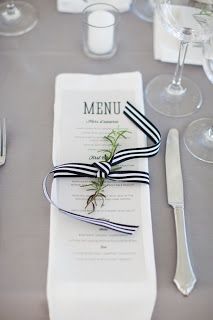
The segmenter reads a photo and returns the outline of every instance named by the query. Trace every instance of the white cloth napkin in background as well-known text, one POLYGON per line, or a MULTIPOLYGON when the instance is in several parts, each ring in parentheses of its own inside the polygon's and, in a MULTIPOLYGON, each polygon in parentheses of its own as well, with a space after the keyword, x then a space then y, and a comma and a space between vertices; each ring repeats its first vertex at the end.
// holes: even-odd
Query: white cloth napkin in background
MULTIPOLYGON (((148 185, 142 184, 120 184, 107 182, 108 186, 105 191, 111 199, 105 201, 104 206, 99 213, 92 213, 93 218, 105 214, 111 220, 141 225, 134 235, 123 235, 114 231, 102 230, 98 227, 77 221, 63 214, 53 207, 51 209, 47 294, 50 320, 83 320, 87 318, 97 320, 131 320, 150 320, 156 299, 156 275, 154 257, 150 202, 150 190, 148 185), (128 197, 124 198, 125 193, 128 197)), ((56 80, 54 116, 53 155, 54 166, 66 162, 86 162, 94 156, 94 149, 100 143, 99 150, 103 148, 100 141, 104 131, 109 127, 117 128, 120 124, 121 128, 127 127, 131 132, 129 137, 120 141, 122 148, 146 146, 146 136, 122 113, 110 114, 101 107, 107 102, 112 101, 111 106, 119 102, 121 109, 125 106, 127 99, 144 113, 142 78, 139 72, 106 75, 68 74, 59 75, 56 80), (91 139, 98 139, 91 143, 91 139)), ((52 195, 55 201, 61 201, 69 209, 77 202, 76 209, 83 210, 86 197, 82 205, 81 194, 85 192, 82 186, 81 178, 75 178, 74 182, 66 179, 53 180, 52 195), (72 191, 77 187, 79 191, 72 191)), ((123 163, 132 169, 148 171, 148 159, 136 159, 123 163)), ((98 160, 92 159, 90 163, 98 160)))
POLYGON ((103 1, 93 0, 57 0, 57 7, 58 11, 62 12, 77 13, 81 13, 84 9, 87 6, 94 3, 98 3, 102 2, 105 3, 110 4, 116 7, 120 12, 124 12, 129 10, 132 0, 107 0, 103 1))
MULTIPOLYGON (((153 32, 153 42, 154 58, 163 62, 177 63, 180 41, 171 34, 173 33, 168 32, 164 26, 163 26, 161 20, 156 13, 154 17, 153 32)), ((202 65, 202 46, 198 43, 190 43, 186 56, 185 63, 188 64, 198 65, 202 65)), ((185 8, 186 11, 190 8, 185 8)), ((189 14, 189 19, 191 16, 189 14)))

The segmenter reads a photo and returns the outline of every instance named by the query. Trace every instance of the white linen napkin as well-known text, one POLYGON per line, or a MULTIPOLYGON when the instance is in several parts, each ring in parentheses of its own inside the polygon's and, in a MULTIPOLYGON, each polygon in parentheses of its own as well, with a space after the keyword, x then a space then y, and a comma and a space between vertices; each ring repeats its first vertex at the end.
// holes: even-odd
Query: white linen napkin
MULTIPOLYGON (((58 211, 55 207, 51 207, 47 294, 50 320, 83 320, 87 317, 96 320, 115 320, 119 319, 150 320, 156 299, 156 275, 154 257, 150 203, 150 191, 149 186, 144 184, 106 182, 110 185, 106 189, 107 199, 103 207, 98 209, 96 213, 92 213, 94 217, 107 215, 110 219, 130 223, 136 223, 141 225, 134 235, 124 235, 111 230, 105 230, 73 219, 58 211)), ((112 111, 120 105, 121 111, 128 99, 144 113, 142 79, 139 72, 104 75, 64 74, 57 76, 55 90, 53 148, 53 164, 57 165, 67 162, 94 162, 99 155, 96 151, 104 148, 101 141, 104 131, 108 132, 109 128, 128 128, 131 132, 128 138, 121 141, 121 149, 131 147, 141 147, 146 146, 146 137, 140 130, 120 113, 112 111), (108 109, 104 109, 105 104, 112 107, 110 115, 108 109)), ((54 180, 52 187, 52 196, 56 202, 60 201, 69 210, 83 210, 85 203, 85 189, 81 185, 86 183, 83 178, 76 178, 72 180, 66 179, 54 180)), ((124 164, 128 167, 148 171, 148 159, 130 160, 124 164)))
MULTIPOLYGON (((91 4, 98 3, 99 3, 102 1, 94 0, 57 0, 57 7, 58 11, 62 12, 77 13, 81 13, 84 9, 87 6, 91 4)), ((102 3, 105 3, 110 4, 116 7, 120 12, 124 12, 129 10, 132 0, 106 0, 102 3)))
MULTIPOLYGON (((158 15, 156 13, 154 17, 153 32, 153 41, 154 55, 154 59, 159 60, 165 62, 177 63, 180 41, 176 38, 169 32, 166 29, 162 24, 158 15)), ((190 43, 186 56, 185 61, 186 64, 202 65, 202 49, 201 44, 197 43, 190 43)), ((184 8, 185 12, 191 9, 189 8, 184 8)), ((191 14, 188 14, 189 18, 193 19, 191 14)))

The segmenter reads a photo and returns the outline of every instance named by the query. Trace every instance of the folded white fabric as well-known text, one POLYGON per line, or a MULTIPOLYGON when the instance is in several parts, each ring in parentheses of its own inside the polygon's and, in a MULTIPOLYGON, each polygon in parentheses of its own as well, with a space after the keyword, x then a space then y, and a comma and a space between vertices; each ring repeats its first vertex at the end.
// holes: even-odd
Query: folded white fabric
MULTIPOLYGON (((161 61, 166 62, 177 63, 180 41, 176 38, 169 32, 163 26, 158 15, 156 13, 154 19, 153 32, 153 36, 154 58, 161 61)), ((201 44, 197 43, 193 43, 189 45, 185 61, 186 64, 202 65, 202 48, 201 44)), ((192 15, 189 13, 189 19, 192 19, 192 15)), ((186 11, 191 9, 185 8, 186 11)))
MULTIPOLYGON (((51 206, 49 255, 47 292, 50 320, 83 320, 87 317, 96 320, 115 320, 119 319, 150 320, 156 299, 156 276, 153 245, 150 203, 150 194, 149 185, 145 184, 125 183, 107 181, 107 186, 105 190, 107 197, 103 207, 99 207, 91 216, 115 220, 119 222, 135 223, 140 226, 134 235, 124 235, 112 230, 108 230, 73 219, 51 206)), ((144 114, 142 79, 139 72, 106 75, 66 74, 59 75, 56 80, 54 116, 53 157, 54 165, 70 162, 86 163, 100 160, 101 155, 98 150, 106 148, 101 138, 114 128, 127 128, 130 132, 128 138, 120 141, 122 148, 146 146, 146 137, 139 129, 124 116, 122 112, 127 100, 139 108, 144 114)), ((52 187, 52 198, 58 203, 70 210, 81 213, 84 209, 88 191, 82 186, 88 183, 87 178, 61 178, 54 180, 52 187)), ((124 169, 133 169, 148 171, 148 158, 139 159, 125 162, 124 169)))
MULTIPOLYGON (((57 7, 58 11, 63 12, 77 13, 81 13, 84 9, 87 6, 91 4, 98 3, 102 2, 101 1, 93 0, 57 0, 57 7)), ((104 3, 110 4, 116 7, 120 12, 124 12, 129 10, 132 0, 105 0, 104 3)))

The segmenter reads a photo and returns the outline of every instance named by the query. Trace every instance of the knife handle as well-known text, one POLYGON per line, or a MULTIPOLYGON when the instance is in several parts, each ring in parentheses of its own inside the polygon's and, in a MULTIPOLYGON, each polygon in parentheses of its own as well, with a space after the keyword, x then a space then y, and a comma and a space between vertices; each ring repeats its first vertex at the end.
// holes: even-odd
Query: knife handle
POLYGON ((191 264, 188 247, 187 240, 185 222, 184 209, 185 208, 180 206, 178 207, 174 207, 175 224, 176 228, 177 251, 177 258, 176 271, 174 279, 174 282, 183 295, 189 295, 190 293, 193 289, 196 282, 196 278, 191 264))

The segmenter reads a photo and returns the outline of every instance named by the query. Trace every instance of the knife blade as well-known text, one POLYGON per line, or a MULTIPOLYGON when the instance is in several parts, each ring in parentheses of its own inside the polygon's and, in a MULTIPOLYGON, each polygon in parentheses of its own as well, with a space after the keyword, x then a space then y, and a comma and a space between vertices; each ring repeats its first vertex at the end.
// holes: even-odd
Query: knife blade
POLYGON ((165 161, 166 167, 167 196, 169 205, 173 207, 175 220, 177 253, 176 270, 175 275, 173 280, 178 289, 183 295, 188 296, 193 289, 196 282, 197 281, 191 264, 188 247, 187 239, 185 222, 184 205, 184 200, 183 179, 182 175, 180 155, 179 140, 179 134, 177 129, 170 129, 167 137, 165 161))

